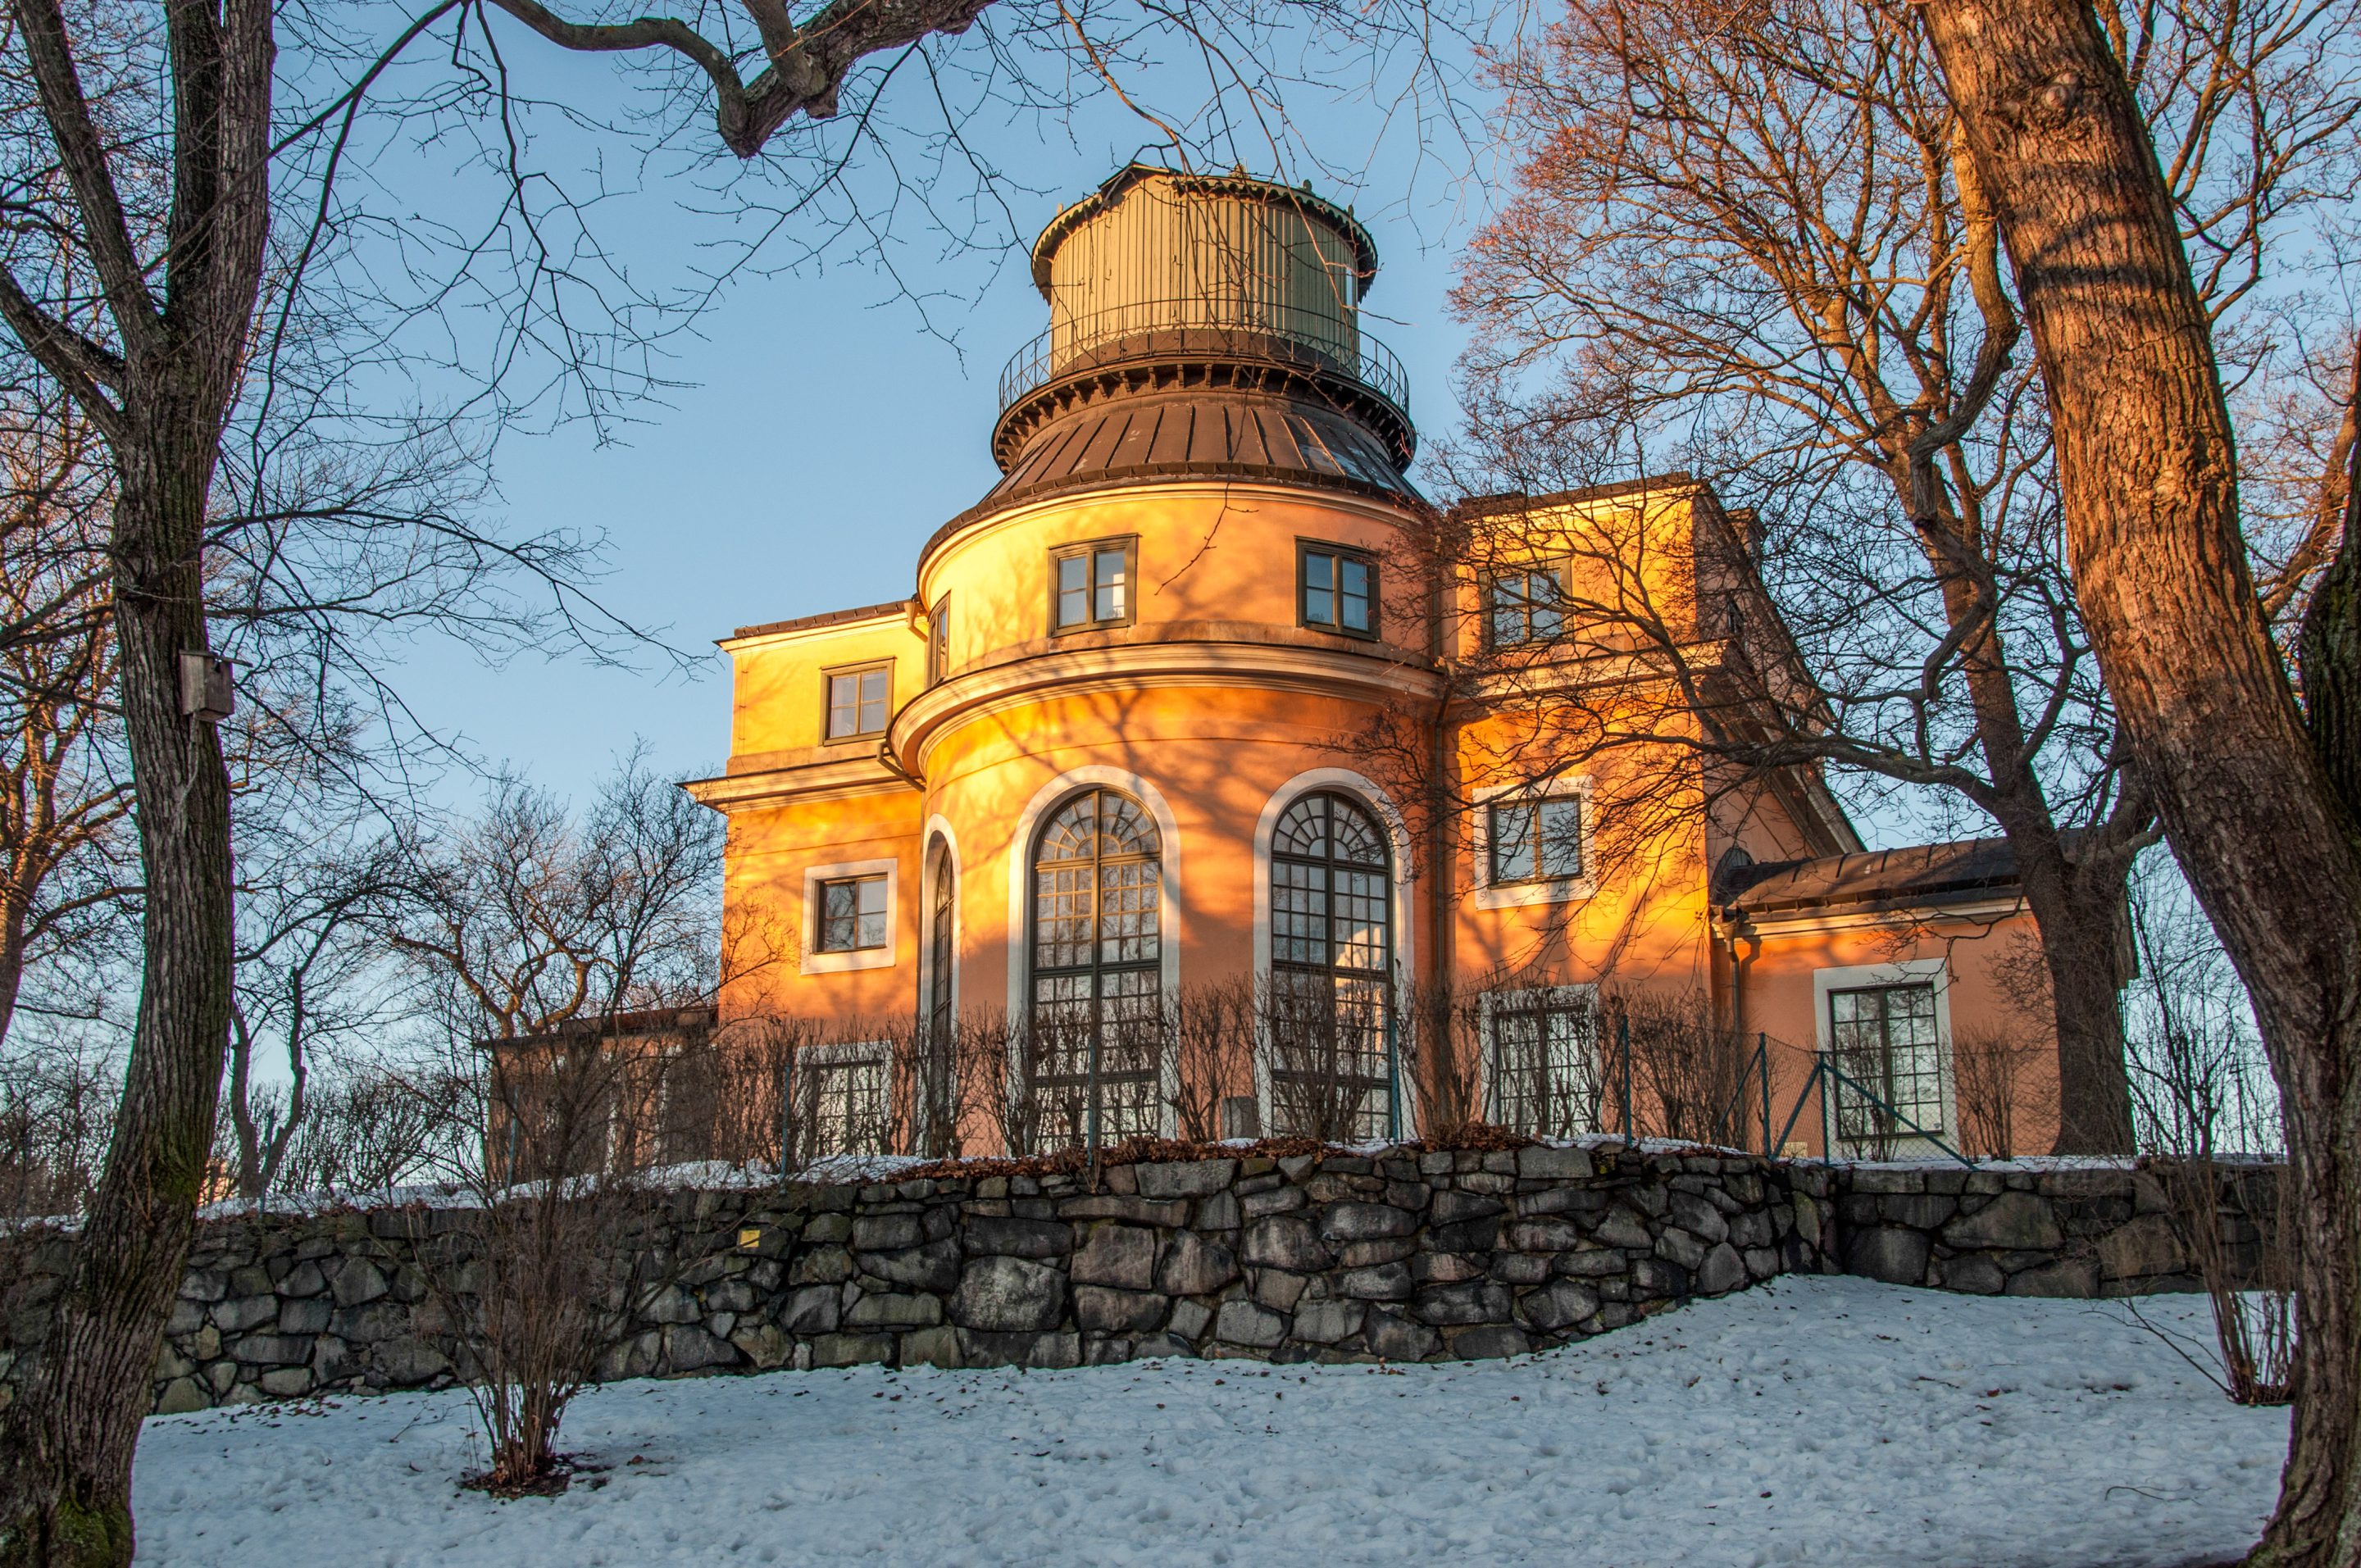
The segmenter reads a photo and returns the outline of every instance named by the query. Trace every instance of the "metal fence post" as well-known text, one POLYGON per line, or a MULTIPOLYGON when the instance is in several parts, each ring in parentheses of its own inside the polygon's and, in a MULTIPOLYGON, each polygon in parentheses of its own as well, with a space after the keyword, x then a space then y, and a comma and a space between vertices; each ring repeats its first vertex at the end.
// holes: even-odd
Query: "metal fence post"
POLYGON ((1619 1047, 1620 1058, 1620 1091, 1622 1127, 1626 1148, 1633 1146, 1636 1141, 1633 1135, 1631 1078, 1631 1055, 1628 1012, 1619 1012, 1619 1047))
POLYGON ((1092 1185, 1095 1188, 1097 1179, 1100 1130, 1100 1084, 1102 1030, 1099 1021, 1094 1018, 1090 1038, 1088 1060, 1088 1100, 1086 1114, 1087 1161, 1092 1185))
POLYGON ((788 1178, 792 1153, 793 1107, 793 1056, 791 1052, 780 1064, 781 1106, 778 1124, 779 1146, 778 1164, 778 1179, 783 1185, 788 1178))
POLYGON ((1385 1037, 1389 1073, 1388 1080, 1388 1137, 1390 1142, 1400 1142, 1402 1136, 1402 1101, 1398 1038, 1398 1009, 1393 1005, 1388 1004, 1385 1017, 1385 1037))
POLYGON ((1774 1154, 1771 1140, 1772 1092, 1769 1079, 1767 1047, 1767 1032, 1758 1031, 1757 1059, 1761 1081, 1761 1118, 1764 1157, 1771 1158, 1774 1154))

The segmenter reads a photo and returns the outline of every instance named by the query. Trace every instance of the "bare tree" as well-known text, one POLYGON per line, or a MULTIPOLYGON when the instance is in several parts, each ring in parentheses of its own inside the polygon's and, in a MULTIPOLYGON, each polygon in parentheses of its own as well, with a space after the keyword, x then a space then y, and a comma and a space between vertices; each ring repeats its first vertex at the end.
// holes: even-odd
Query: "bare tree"
POLYGON ((115 659, 102 549, 109 507, 107 475, 94 428, 45 377, 0 395, 0 1046, 5 1046, 29 967, 61 948, 87 947, 136 905, 139 889, 128 861, 132 790, 123 770, 113 717, 115 659))
POLYGON ((0 1067, 0 1217, 21 1219, 75 1216, 83 1212, 93 1191, 111 1132, 116 1084, 111 1054, 86 1037, 71 1036, 15 1051, 0 1067))
POLYGON ((511 776, 495 779, 480 817, 417 845, 399 887, 377 903, 379 927, 393 947, 407 957, 458 1037, 507 1040, 546 1035, 562 1025, 634 1009, 702 1003, 712 997, 722 830, 719 819, 648 769, 641 751, 625 756, 580 821, 555 797, 511 776))
MULTIPOLYGON (((2184 246, 2173 192, 2117 51, 2091 10, 2049 0, 1929 0, 1924 11, 1972 157, 2006 242, 2050 409, 2070 558, 2083 623, 2178 856, 2246 986, 2279 1085, 2294 1187, 2298 1298, 2297 1410, 2279 1507, 2251 1562, 2276 1565, 2348 1562, 2361 1519, 2361 1337, 2351 1281, 2361 1259, 2361 1080, 2351 1069, 2361 1045, 2361 525, 2349 470, 2342 539, 2304 613, 2300 704, 2250 570, 2239 499, 2236 442, 2208 313, 2184 246)), ((2333 31, 2350 13, 2326 5, 2305 15, 2333 31)))
POLYGON ((284 1188, 283 1169, 313 1110, 311 1071, 319 1056, 352 1053, 391 1023, 390 976, 369 917, 400 884, 400 863, 392 843, 332 837, 301 853, 248 864, 240 908, 236 995, 232 1008, 228 1081, 224 1108, 230 1128, 236 1195, 252 1201, 284 1188), (266 1091, 254 1076, 265 1054, 286 1064, 289 1076, 284 1091, 266 1091))
MULTIPOLYGON (((2090 660, 2064 570, 2047 418, 2032 371, 2013 359, 2024 327, 1999 256, 1999 235, 1923 30, 1909 5, 1806 0, 1741 12, 1679 0, 1600 0, 1581 5, 1498 66, 1528 157, 1519 196, 1477 241, 1457 301, 1480 329, 1475 455, 1490 484, 1525 490, 1686 466, 1746 507, 1707 543, 1727 569, 1686 593, 1661 587, 1671 547, 1620 537, 1535 538, 1507 522, 1469 539, 1481 576, 1506 583, 1513 566, 1572 555, 1570 604, 1544 607, 1595 644, 1626 637, 1672 671, 1660 702, 1578 704, 1577 752, 1654 740, 1719 760, 1708 793, 1740 799, 1776 770, 1828 764, 1883 787, 1929 789, 1996 823, 2011 846, 2046 950, 2062 1085, 2060 1152, 2131 1147, 2119 1007, 2125 879, 2154 823, 2090 660)), ((2354 168, 2355 82, 2337 69, 2314 71, 2323 12, 2295 0, 2265 8, 2187 3, 2122 14, 2116 45, 2141 70, 2147 121, 2175 166, 2183 234, 2208 251, 2207 307, 2234 324, 2280 313, 2282 294, 2257 287, 2272 243, 2354 168)))

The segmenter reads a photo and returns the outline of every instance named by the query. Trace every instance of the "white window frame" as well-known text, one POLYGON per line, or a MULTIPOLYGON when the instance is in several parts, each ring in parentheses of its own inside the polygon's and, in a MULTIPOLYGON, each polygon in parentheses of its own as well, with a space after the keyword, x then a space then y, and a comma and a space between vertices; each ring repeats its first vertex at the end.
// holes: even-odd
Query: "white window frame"
MULTIPOLYGON (((1816 970, 1813 973, 1816 1047, 1824 1057, 1833 1049, 1832 994, 1839 992, 1926 983, 1933 985, 1942 1127, 1936 1130, 1946 1141, 1957 1142, 1957 1115, 1951 1015, 1949 1007, 1950 972, 1948 959, 1938 957, 1816 970)), ((1834 1100, 1825 1080, 1821 1096, 1823 1146, 1840 1158, 1857 1157, 1837 1135, 1834 1100)), ((1905 1131, 1897 1139, 1897 1158, 1947 1157, 1932 1139, 1905 1131)))
POLYGON ((898 900, 899 861, 895 859, 881 859, 808 867, 804 873, 801 972, 807 975, 886 968, 895 965, 901 934, 898 900), (822 916, 820 884, 824 882, 882 874, 885 877, 887 943, 882 948, 823 952, 818 946, 822 916))
MULTIPOLYGON (((1597 983, 1585 983, 1488 991, 1479 994, 1479 1029, 1483 1048, 1482 1069, 1487 1121, 1503 1126, 1499 1085, 1494 1069, 1498 1049, 1496 1020, 1500 1013, 1548 1008, 1587 1007, 1593 1030, 1590 1045, 1593 1070, 1604 1074, 1597 983)), ((1601 1129, 1593 1126, 1580 1131, 1596 1132, 1601 1129)))
POLYGON ((1595 842, 1594 781, 1589 775, 1553 778, 1536 785, 1510 784, 1486 787, 1476 792, 1472 839, 1474 853, 1474 905, 1479 909, 1499 909, 1574 902, 1594 896, 1598 891, 1593 848, 1595 842), (1578 795, 1581 805, 1580 828, 1584 871, 1582 876, 1509 883, 1494 883, 1491 849, 1491 806, 1500 800, 1565 798, 1578 795))

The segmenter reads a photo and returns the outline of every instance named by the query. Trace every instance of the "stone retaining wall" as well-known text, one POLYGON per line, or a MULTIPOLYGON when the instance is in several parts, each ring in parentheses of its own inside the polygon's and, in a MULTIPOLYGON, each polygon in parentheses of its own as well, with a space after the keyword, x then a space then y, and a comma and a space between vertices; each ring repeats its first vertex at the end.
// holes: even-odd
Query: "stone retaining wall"
MULTIPOLYGON (((2153 1177, 2130 1170, 1993 1171, 1831 1168, 1719 1155, 1534 1146, 1513 1152, 1395 1150, 1109 1167, 1094 1192, 1077 1176, 996 1176, 664 1195, 651 1225, 669 1263, 630 1333, 606 1358, 605 1377, 882 1363, 1049 1367, 1177 1354, 1300 1361, 1419 1360, 1509 1355, 1607 1331, 1694 1296, 1716 1296, 1788 1271, 1843 1271, 1951 1289, 2061 1296, 2188 1288, 2153 1177)), ((428 1263, 464 1304, 477 1217, 472 1211, 412 1208, 220 1219, 202 1224, 156 1374, 159 1412, 309 1394, 441 1386, 463 1372, 466 1355, 421 1265, 428 1263)), ((16 1237, 14 1278, 1 1285, 0 1402, 39 1334, 71 1243, 53 1234, 16 1237)))

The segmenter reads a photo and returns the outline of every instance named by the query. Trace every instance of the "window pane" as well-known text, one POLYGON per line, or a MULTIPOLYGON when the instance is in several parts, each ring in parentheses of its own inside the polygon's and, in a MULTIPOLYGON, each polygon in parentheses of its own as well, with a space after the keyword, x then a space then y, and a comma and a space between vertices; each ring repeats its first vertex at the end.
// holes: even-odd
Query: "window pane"
POLYGON ((1545 879, 1578 878, 1583 873, 1583 848, 1581 840, 1582 803, 1577 798, 1545 801, 1539 806, 1539 833, 1538 858, 1539 874, 1545 879))
POLYGON ((887 946, 886 897, 886 879, 882 876, 862 878, 856 883, 858 917, 857 945, 863 948, 876 948, 887 946))
POLYGON ((1349 557, 1339 558, 1341 583, 1341 624, 1346 630, 1367 631, 1372 626, 1370 588, 1371 570, 1368 563, 1349 557))
POLYGON ((1303 558, 1303 610, 1305 621, 1312 625, 1330 626, 1335 622, 1334 583, 1334 557, 1323 553, 1307 552, 1303 558))
POLYGON ((830 676, 828 734, 830 740, 858 734, 858 678, 851 675, 830 676))
POLYGON ((1563 627, 1559 584, 1554 573, 1536 572, 1529 576, 1527 597, 1532 607, 1530 612, 1532 639, 1537 641, 1553 639, 1562 634, 1563 627))
POLYGON ((1534 813, 1531 806, 1514 805, 1490 806, 1490 831, 1491 880, 1498 883, 1531 880, 1537 874, 1533 844, 1534 813))
POLYGON ((890 670, 879 669, 862 673, 859 677, 859 734, 881 733, 885 729, 890 685, 890 670))
POLYGON ((1081 555, 1062 557, 1056 563, 1057 579, 1057 625, 1061 628, 1082 624, 1089 621, 1088 558, 1081 555))
POLYGON ((1095 619, 1102 621, 1122 620, 1126 613, 1126 599, 1127 587, 1126 567, 1126 553, 1121 549, 1098 551, 1095 554, 1095 619))
POLYGON ((856 942, 858 919, 858 901, 855 885, 848 882, 830 882, 822 883, 822 915, 819 945, 824 951, 841 951, 852 949, 856 942))
POLYGON ((937 602, 930 618, 929 665, 928 674, 929 685, 939 682, 948 675, 950 635, 950 597, 946 595, 937 602))

